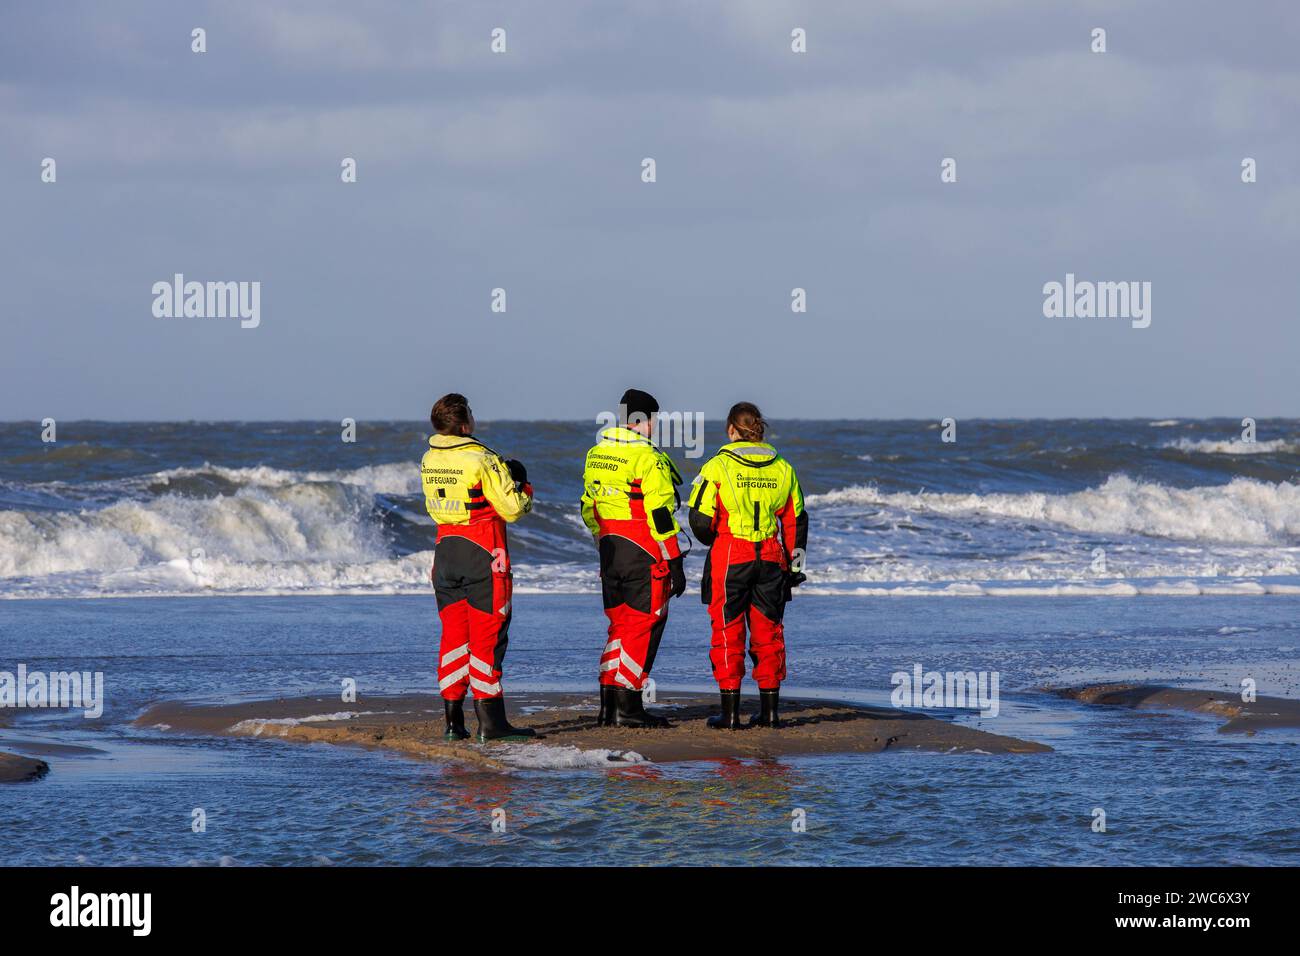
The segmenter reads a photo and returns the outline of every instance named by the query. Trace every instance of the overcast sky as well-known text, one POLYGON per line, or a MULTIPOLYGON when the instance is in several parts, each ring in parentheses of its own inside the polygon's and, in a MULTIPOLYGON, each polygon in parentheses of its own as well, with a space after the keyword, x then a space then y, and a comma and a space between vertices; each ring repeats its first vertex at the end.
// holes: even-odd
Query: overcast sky
POLYGON ((666 408, 718 414, 736 399, 755 399, 771 417, 1300 416, 1300 9, 1295 2, 1081 2, 926 0, 611 2, 37 2, 8 2, 0 31, 0 419, 422 418, 439 393, 465 391, 480 418, 591 418, 630 384, 654 391, 666 408), (243 330, 237 320, 154 318, 152 285, 180 273, 190 280, 261 282, 261 326, 243 330), (1070 273, 1083 280, 1152 282, 1152 323, 1043 317, 1043 285, 1070 273), (340 182, 342 158, 357 159, 358 183, 340 182), (792 288, 807 289, 808 313, 791 313, 792 288), (1241 182, 1242 158, 1258 161, 1258 183, 1241 182), (1090 52, 1092 28, 1106 28, 1107 53, 1090 52), (807 30, 807 54, 790 52, 793 28, 807 30), (943 158, 956 158, 957 183, 939 181, 943 158), (191 53, 192 28, 207 30, 207 53, 191 53), (657 183, 641 182, 642 158, 656 159, 657 183), (506 289, 507 313, 489 310, 494 287, 506 289), (506 54, 489 50, 494 27, 506 29, 506 54), (43 158, 57 161, 57 183, 41 182, 43 158))

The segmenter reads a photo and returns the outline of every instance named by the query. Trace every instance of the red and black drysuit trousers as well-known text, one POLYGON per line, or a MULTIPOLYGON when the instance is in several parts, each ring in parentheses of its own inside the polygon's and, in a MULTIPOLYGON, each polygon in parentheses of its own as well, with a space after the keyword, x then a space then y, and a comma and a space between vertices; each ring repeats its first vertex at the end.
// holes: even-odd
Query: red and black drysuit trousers
POLYGON ((512 577, 503 522, 494 521, 462 526, 442 526, 436 546, 433 579, 442 629, 438 663, 438 679, 441 696, 449 700, 463 700, 470 689, 478 700, 502 696, 501 676, 512 612, 512 577))
POLYGON ((650 673, 667 620, 671 586, 669 562, 664 558, 657 559, 643 547, 628 538, 610 534, 602 536, 599 543, 603 605, 608 621, 607 642, 601 657, 599 679, 600 684, 641 690, 650 673))
POLYGON ((784 609, 787 598, 786 579, 787 562, 783 548, 775 537, 758 543, 720 533, 710 547, 701 584, 703 601, 708 607, 711 624, 710 660, 714 677, 721 690, 739 690, 745 673, 746 630, 754 679, 760 689, 777 689, 786 676, 786 653, 783 622, 784 609))

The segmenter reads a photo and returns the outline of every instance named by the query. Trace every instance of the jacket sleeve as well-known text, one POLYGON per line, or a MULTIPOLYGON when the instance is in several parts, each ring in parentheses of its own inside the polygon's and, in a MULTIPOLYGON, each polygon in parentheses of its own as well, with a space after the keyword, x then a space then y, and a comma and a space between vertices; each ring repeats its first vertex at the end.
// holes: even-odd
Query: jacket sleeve
POLYGON ((584 491, 580 501, 581 516, 583 522, 592 535, 596 535, 600 532, 595 513, 595 502, 591 492, 591 488, 584 483, 584 491))
POLYGON ((681 480, 671 460, 663 453, 644 456, 648 466, 645 474, 641 475, 641 488, 646 516, 653 538, 658 541, 675 539, 680 530, 675 514, 679 501, 676 489, 681 480))
MULTIPOLYGON (((580 514, 584 524, 593 536, 599 536, 599 527, 597 519, 594 491, 594 486, 590 474, 589 464, 585 464, 582 478, 583 484, 583 493, 580 499, 580 514)), ((589 450, 587 462, 589 462, 591 453, 589 450)))
POLYGON ((791 490, 786 502, 777 513, 780 519, 783 544, 787 553, 793 557, 796 550, 806 554, 808 525, 808 518, 801 489, 796 473, 791 469, 791 490))
POLYGON ((694 481, 690 499, 689 512, 689 524, 692 532, 698 541, 705 546, 711 546, 717 535, 714 525, 716 513, 718 486, 711 473, 712 462, 708 462, 694 481))
POLYGON ((437 523, 438 516, 435 514, 432 503, 435 497, 426 470, 428 459, 428 451, 422 456, 420 469, 421 479, 421 488, 427 515, 437 523))
POLYGON ((484 496, 502 519, 508 523, 513 523, 521 516, 529 512, 532 506, 532 488, 530 484, 524 484, 521 489, 517 489, 505 463, 495 454, 484 455, 481 472, 481 479, 484 496))

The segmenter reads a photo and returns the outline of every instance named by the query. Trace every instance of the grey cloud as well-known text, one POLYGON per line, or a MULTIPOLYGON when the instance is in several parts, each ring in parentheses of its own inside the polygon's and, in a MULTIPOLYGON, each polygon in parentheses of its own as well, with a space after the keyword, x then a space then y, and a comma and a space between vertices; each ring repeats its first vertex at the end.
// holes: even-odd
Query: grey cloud
POLYGON ((0 250, 10 275, 0 387, 2 415, 318 416, 340 404, 364 414, 403 415, 428 403, 444 343, 486 319, 487 290, 505 284, 512 301, 492 368, 457 367, 466 390, 485 389, 484 415, 575 415, 650 364, 688 407, 726 406, 735 384, 700 372, 710 348, 728 355, 748 340, 780 352, 766 383, 783 414, 1178 414, 1294 411, 1274 384, 1289 374, 1298 338, 1287 312, 1300 222, 1298 21, 1291 4, 985 2, 561 3, 171 3, 22 5, 0 36, 0 250), (148 284, 176 271, 264 282, 264 326, 243 337, 148 318, 148 284), (1156 282, 1154 325, 1141 334, 1042 319, 1039 289, 1068 270, 1156 282), (1251 380, 1218 373, 1217 358, 1248 341, 1259 355, 1251 380), (592 362, 594 343, 656 332, 674 345, 657 360, 638 339, 592 362), (793 322, 787 301, 792 285, 808 286, 812 312, 793 322), (536 397, 524 408, 493 384, 502 374, 536 397), (1241 185, 1237 165, 1246 154, 1260 160, 1260 183, 1241 185), (1107 26, 1112 53, 1088 54, 1088 30, 1107 26), (512 52, 488 54, 488 31, 506 26, 512 52), (789 54, 790 27, 809 29, 809 55, 789 54), (337 182, 343 155, 361 163, 356 187, 337 182), (58 158, 59 185, 39 184, 37 162, 58 158), (208 28, 210 53, 189 53, 190 27, 208 28), (959 184, 940 186, 938 162, 958 158, 959 184), (641 157, 659 161, 659 183, 639 183, 641 157), (121 381, 156 382, 154 393, 122 389, 121 381), (849 409, 867 383, 871 408, 849 409))

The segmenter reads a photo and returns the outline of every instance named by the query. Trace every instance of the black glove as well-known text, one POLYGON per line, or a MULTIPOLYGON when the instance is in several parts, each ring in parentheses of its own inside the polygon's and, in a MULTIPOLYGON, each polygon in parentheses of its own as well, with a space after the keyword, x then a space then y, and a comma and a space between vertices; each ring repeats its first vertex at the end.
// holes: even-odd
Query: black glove
POLYGON ((527 472, 525 466, 519 461, 515 459, 507 459, 505 463, 509 471, 512 480, 521 486, 527 482, 527 472))
POLYGON ((680 597, 686 591, 686 578, 683 565, 683 557, 679 557, 669 560, 671 591, 672 597, 680 597))
POLYGON ((789 588, 796 588, 807 580, 807 575, 801 572, 786 571, 786 583, 789 588))

